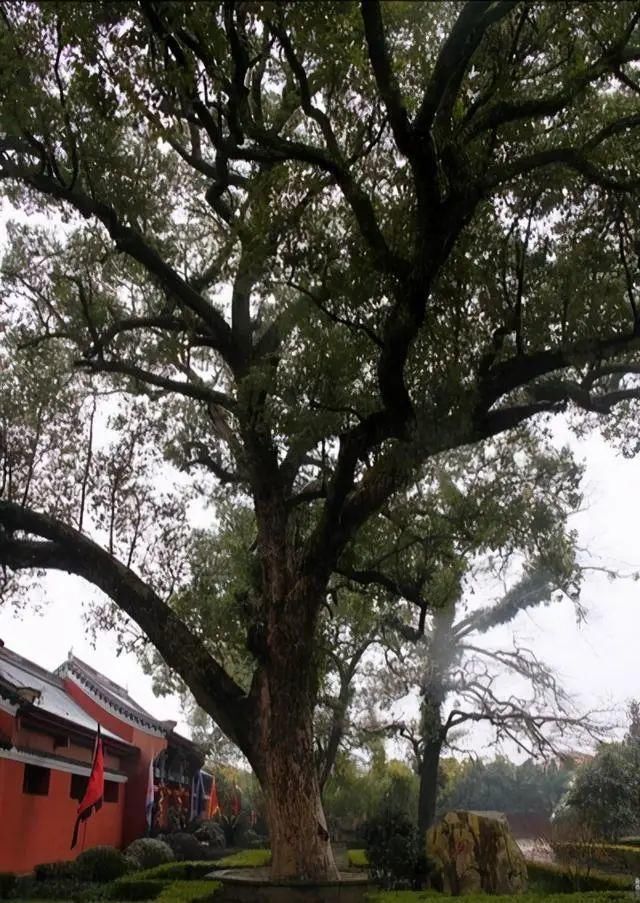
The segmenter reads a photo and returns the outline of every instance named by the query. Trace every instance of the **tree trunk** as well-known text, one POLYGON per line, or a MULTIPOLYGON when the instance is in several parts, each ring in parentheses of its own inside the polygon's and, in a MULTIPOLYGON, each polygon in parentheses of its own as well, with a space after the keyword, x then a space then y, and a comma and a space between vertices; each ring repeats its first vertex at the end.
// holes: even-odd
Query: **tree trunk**
POLYGON ((266 629, 264 658, 257 689, 257 771, 265 797, 272 852, 272 878, 283 879, 331 880, 338 877, 321 800, 314 753, 313 720, 317 681, 314 647, 316 607, 296 593, 298 598, 290 598, 270 610, 266 629))
POLYGON ((442 747, 442 740, 439 735, 429 740, 425 745, 420 765, 420 780, 418 810, 418 826, 421 833, 425 833, 431 826, 435 820, 438 786, 438 776, 440 756, 442 747))

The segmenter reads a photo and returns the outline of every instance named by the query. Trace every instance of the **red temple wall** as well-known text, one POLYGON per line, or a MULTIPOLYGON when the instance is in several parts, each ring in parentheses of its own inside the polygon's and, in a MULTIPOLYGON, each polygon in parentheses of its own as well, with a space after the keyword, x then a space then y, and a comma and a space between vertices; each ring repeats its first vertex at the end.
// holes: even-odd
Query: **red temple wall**
POLYGON ((70 796, 72 774, 51 768, 48 793, 45 797, 23 793, 24 763, 0 758, 0 871, 29 872, 38 863, 73 859, 85 848, 101 844, 121 846, 123 838, 123 818, 126 795, 126 784, 119 784, 118 803, 104 803, 101 809, 80 827, 79 840, 75 850, 70 849, 78 802, 70 796))

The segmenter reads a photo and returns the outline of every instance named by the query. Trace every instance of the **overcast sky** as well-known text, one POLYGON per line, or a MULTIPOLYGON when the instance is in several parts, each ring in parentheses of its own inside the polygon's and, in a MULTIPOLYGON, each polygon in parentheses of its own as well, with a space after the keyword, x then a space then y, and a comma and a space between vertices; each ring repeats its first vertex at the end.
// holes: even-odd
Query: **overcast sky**
MULTIPOLYGON (((640 624, 640 584, 629 578, 612 582, 596 571, 587 577, 581 598, 588 611, 588 622, 578 627, 573 606, 567 601, 520 615, 509 629, 491 633, 491 641, 508 641, 515 629, 519 639, 555 668, 565 688, 578 695, 584 708, 623 707, 627 701, 640 693, 640 669, 637 650, 640 624)), ((179 701, 174 698, 155 698, 148 677, 143 674, 133 655, 117 655, 114 637, 102 633, 94 649, 85 629, 82 604, 96 596, 96 591, 79 579, 56 573, 45 580, 43 593, 34 590, 34 602, 46 602, 38 614, 29 609, 19 615, 8 609, 0 610, 0 636, 8 647, 51 669, 60 664, 70 650, 113 679, 126 686, 131 694, 159 718, 181 720, 179 701)), ((626 460, 594 434, 585 440, 572 440, 578 457, 586 462, 585 509, 573 519, 583 546, 587 547, 596 563, 627 572, 640 569, 637 520, 640 516, 640 460, 626 460)), ((555 422, 559 442, 569 437, 561 419, 555 422)), ((483 751, 483 735, 477 734, 478 753, 483 751)))

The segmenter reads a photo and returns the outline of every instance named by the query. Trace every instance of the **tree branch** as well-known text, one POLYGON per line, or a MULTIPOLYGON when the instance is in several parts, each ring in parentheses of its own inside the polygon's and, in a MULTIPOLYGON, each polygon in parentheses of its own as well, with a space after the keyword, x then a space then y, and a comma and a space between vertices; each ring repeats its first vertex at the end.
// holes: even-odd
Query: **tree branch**
POLYGON ((170 607, 140 578, 85 535, 52 517, 0 499, 0 564, 11 569, 57 569, 78 575, 99 588, 138 625, 156 647, 168 665, 184 679, 201 706, 209 712, 228 736, 251 758, 253 726, 246 695, 170 607), (15 534, 37 536, 41 539, 17 538, 15 534))

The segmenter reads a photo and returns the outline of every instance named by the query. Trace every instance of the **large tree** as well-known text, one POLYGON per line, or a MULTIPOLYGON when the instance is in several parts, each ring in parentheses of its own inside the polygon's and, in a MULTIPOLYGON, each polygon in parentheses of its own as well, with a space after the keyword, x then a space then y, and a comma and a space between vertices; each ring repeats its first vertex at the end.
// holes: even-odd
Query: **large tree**
POLYGON ((316 687, 315 628, 330 578, 353 541, 434 455, 496 435, 545 412, 575 407, 604 417, 638 397, 637 221, 639 12, 635 2, 544 3, 526 2, 362 3, 139 2, 1 2, 0 175, 8 203, 21 212, 9 231, 2 312, 0 557, 11 587, 20 571, 60 569, 88 579, 135 621, 253 766, 265 792, 276 876, 325 877, 334 873, 314 765, 312 719, 316 687), (173 593, 203 548, 189 539, 188 500, 205 516, 220 496, 251 498, 257 527, 245 571, 253 576, 241 618, 251 657, 251 680, 244 686, 219 658, 215 635, 172 608, 173 593), (161 478, 165 456, 188 475, 161 478))

